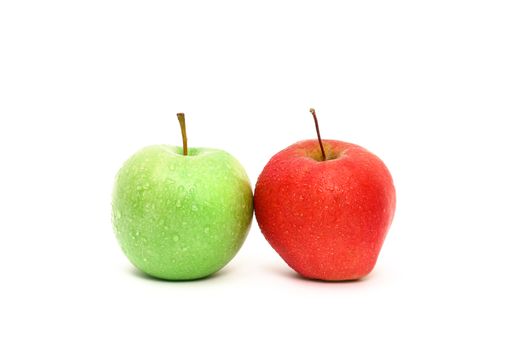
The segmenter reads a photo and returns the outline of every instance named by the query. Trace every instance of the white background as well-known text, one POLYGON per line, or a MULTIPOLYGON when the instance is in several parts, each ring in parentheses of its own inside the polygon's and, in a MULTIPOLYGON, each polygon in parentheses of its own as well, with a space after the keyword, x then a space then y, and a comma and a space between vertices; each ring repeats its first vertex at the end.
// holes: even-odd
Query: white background
POLYGON ((71 349, 121 348, 125 349, 380 348, 525 348, 523 332, 524 318, 525 170, 524 166, 525 70, 525 6, 522 1, 267 1, 256 4, 246 1, 66 1, 1 1, 0 5, 0 284, 0 349, 44 348, 71 349), (209 280, 171 283, 144 278, 133 269, 117 245, 110 223, 110 200, 114 176, 123 161, 141 147, 152 144, 181 144, 175 112, 186 112, 190 146, 222 147, 243 162, 253 183, 272 154, 299 140, 316 137, 308 108, 316 107, 323 137, 358 143, 380 156, 392 171, 399 199, 395 219, 373 273, 360 283, 322 283, 299 279, 266 243, 255 222, 244 246, 229 266, 209 280))

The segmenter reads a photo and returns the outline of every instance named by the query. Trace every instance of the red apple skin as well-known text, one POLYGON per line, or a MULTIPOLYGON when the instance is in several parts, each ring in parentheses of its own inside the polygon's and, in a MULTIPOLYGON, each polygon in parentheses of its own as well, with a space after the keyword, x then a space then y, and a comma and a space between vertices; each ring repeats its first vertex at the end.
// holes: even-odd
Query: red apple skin
POLYGON ((357 145, 335 140, 322 140, 328 160, 322 161, 318 140, 305 140, 294 144, 274 155, 260 174, 255 189, 254 202, 256 219, 265 238, 290 267, 305 278, 334 281, 359 279, 371 272, 375 264, 394 215, 396 198, 392 177, 384 164, 377 156, 357 145))

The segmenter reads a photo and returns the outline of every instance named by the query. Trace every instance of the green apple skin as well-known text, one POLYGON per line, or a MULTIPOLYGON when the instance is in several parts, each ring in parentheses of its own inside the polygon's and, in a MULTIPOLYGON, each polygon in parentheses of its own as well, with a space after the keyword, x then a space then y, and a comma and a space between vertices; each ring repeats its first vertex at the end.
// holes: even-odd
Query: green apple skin
POLYGON ((253 211, 253 196, 250 181, 242 165, 232 156, 224 151, 206 148, 189 148, 187 156, 182 155, 182 148, 168 145, 158 145, 144 148, 127 160, 117 174, 112 198, 112 217, 115 234, 123 251, 133 265, 148 275, 167 280, 187 280, 203 278, 220 270, 233 258, 243 244, 251 224, 253 211))

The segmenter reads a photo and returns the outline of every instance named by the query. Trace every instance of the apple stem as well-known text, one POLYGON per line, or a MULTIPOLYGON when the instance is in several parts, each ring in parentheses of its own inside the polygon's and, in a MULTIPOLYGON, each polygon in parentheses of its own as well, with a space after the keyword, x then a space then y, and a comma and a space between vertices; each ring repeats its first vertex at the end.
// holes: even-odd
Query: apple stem
POLYGON ((180 126, 182 136, 183 146, 183 155, 186 156, 188 155, 187 142, 186 128, 185 121, 185 117, 184 113, 177 113, 177 115, 180 126))
POLYGON ((322 155, 322 161, 324 161, 326 160, 326 156, 322 142, 320 132, 317 118, 315 109, 314 108, 310 108, 310 112, 313 116, 315 124, 317 136, 319 143, 322 155))

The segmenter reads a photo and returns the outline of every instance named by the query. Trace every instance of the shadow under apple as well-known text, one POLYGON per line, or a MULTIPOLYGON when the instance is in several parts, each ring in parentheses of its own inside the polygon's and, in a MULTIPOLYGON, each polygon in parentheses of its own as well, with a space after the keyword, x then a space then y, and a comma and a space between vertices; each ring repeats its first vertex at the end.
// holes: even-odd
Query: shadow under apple
POLYGON ((215 279, 218 278, 223 277, 230 274, 230 269, 226 268, 222 269, 217 272, 207 276, 201 278, 184 280, 171 280, 158 278, 147 274, 134 267, 130 267, 127 269, 129 274, 137 278, 162 283, 197 283, 215 279))
POLYGON ((359 279, 334 281, 327 280, 313 279, 305 277, 299 274, 292 269, 288 267, 284 266, 271 265, 267 265, 265 270, 273 273, 282 277, 298 281, 320 284, 358 284, 366 281, 373 277, 373 272, 359 279))

